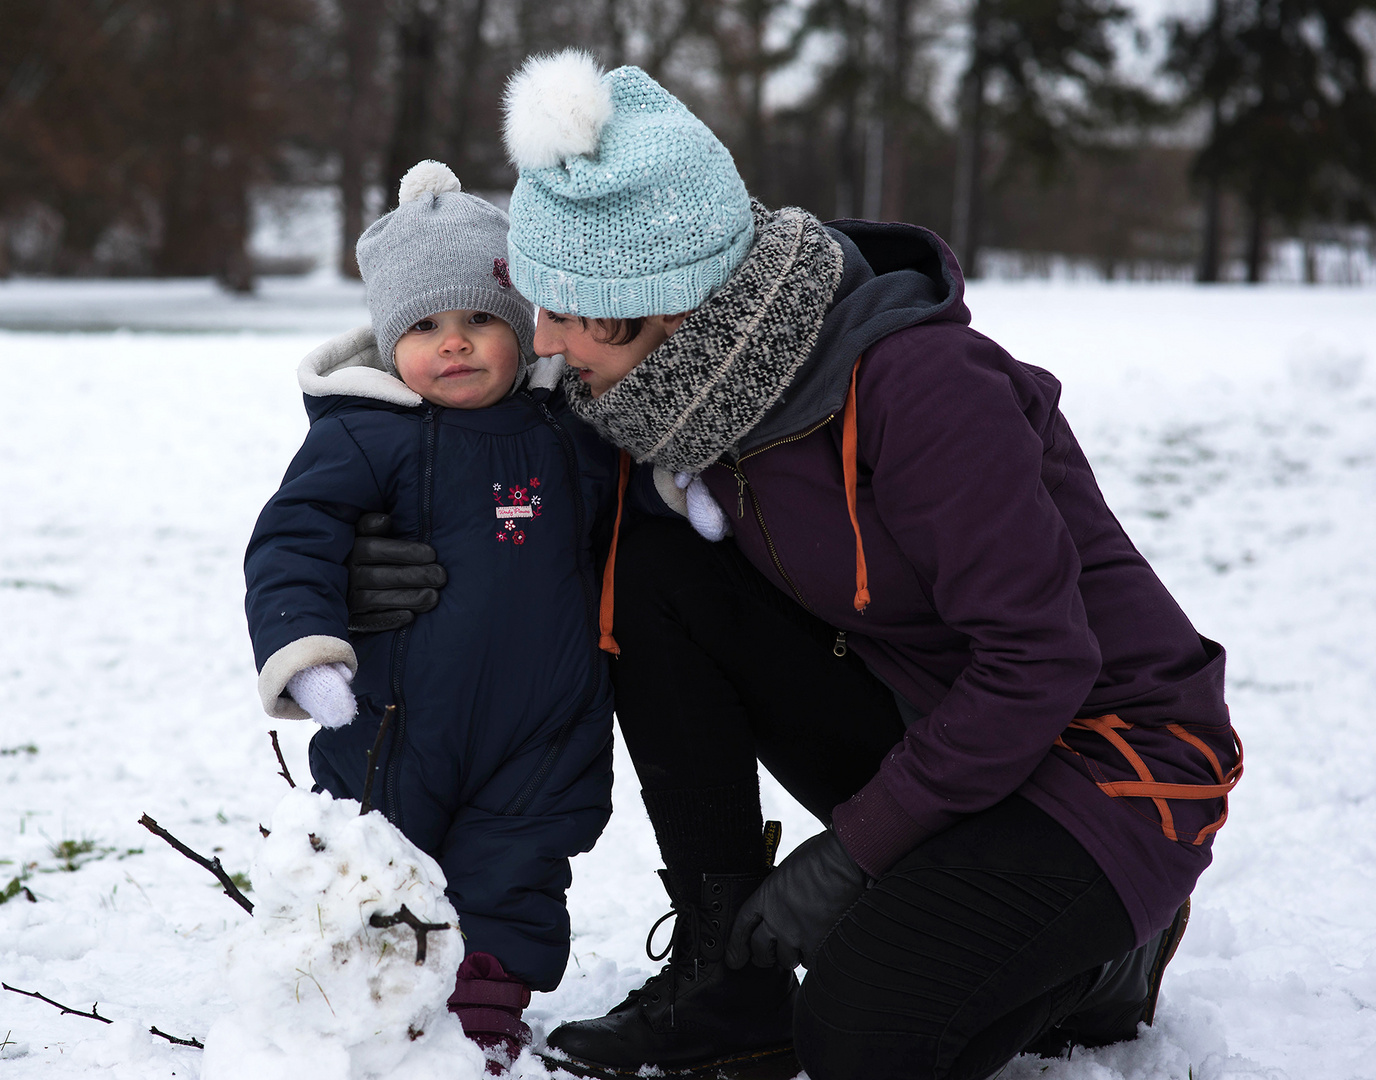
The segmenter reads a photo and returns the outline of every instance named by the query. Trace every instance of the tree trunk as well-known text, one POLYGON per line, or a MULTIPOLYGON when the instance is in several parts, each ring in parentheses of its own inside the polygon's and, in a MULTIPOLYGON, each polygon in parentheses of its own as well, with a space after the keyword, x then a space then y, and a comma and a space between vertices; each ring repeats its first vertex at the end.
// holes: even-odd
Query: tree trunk
POLYGON ((975 0, 971 15, 971 60, 961 83, 960 113, 951 236, 951 245, 968 280, 979 277, 979 259, 984 138, 985 86, 984 26, 986 17, 983 0, 975 0))
POLYGON ((1259 195, 1255 195, 1248 208, 1250 215, 1247 251, 1247 284, 1258 284, 1262 282, 1265 268, 1267 250, 1266 233, 1267 217, 1265 200, 1259 195))
POLYGON ((980 237, 981 194, 983 165, 983 72, 973 65, 963 80, 961 96, 961 119, 958 139, 951 235, 951 244, 967 279, 977 278, 980 237))
POLYGON ((344 64, 342 113, 340 135, 340 181, 341 225, 339 271, 343 276, 360 277, 355 252, 356 241, 364 227, 365 173, 368 156, 368 140, 379 54, 378 42, 383 22, 383 13, 379 0, 345 0, 341 5, 344 64))
POLYGON ((885 13, 886 61, 885 115, 886 119, 883 147, 882 190, 878 214, 883 220, 898 221, 906 218, 907 200, 906 196, 909 132, 908 75, 911 55, 911 45, 908 31, 910 15, 911 0, 887 0, 885 13))
POLYGON ((876 110, 867 120, 865 134, 864 196, 862 206, 862 217, 867 220, 879 220, 882 214, 885 162, 885 119, 881 110, 876 110))
POLYGON ((852 91, 846 99, 842 109, 841 127, 837 135, 836 170, 833 218, 847 219, 855 216, 855 186, 856 163, 855 136, 857 109, 856 94, 852 91))
POLYGON ((1201 283, 1217 283, 1220 279, 1220 246, 1222 193, 1219 178, 1211 174, 1206 183, 1204 198, 1204 212, 1201 257, 1196 280, 1201 283))
MULTIPOLYGON (((473 136, 471 123, 475 93, 481 66, 486 50, 482 37, 482 31, 487 9, 487 0, 474 0, 465 22, 465 45, 460 58, 461 68, 455 80, 452 114, 450 163, 462 183, 468 170, 470 140, 473 136)), ((608 17, 614 19, 616 14, 609 4, 608 17)))
MULTIPOLYGON (((1197 278, 1200 283, 1216 283, 1220 276, 1220 245, 1222 186, 1216 161, 1222 122, 1222 92, 1216 88, 1211 95, 1209 150, 1214 153, 1214 163, 1210 164, 1204 196, 1204 214, 1201 257, 1197 278)), ((1214 0, 1210 28, 1210 40, 1214 63, 1218 63, 1222 52, 1223 14, 1223 0, 1214 0)))
POLYGON ((438 30, 436 18, 417 3, 411 3, 396 16, 398 63, 397 111, 388 153, 384 177, 386 206, 393 207, 401 178, 409 168, 427 156, 430 135, 431 89, 435 82, 435 44, 438 30))
POLYGON ((743 174, 747 190, 753 194, 762 193, 765 127, 763 112, 763 90, 766 60, 764 54, 765 44, 764 40, 765 0, 748 0, 747 5, 749 24, 749 52, 746 58, 747 95, 744 129, 745 168, 743 174))

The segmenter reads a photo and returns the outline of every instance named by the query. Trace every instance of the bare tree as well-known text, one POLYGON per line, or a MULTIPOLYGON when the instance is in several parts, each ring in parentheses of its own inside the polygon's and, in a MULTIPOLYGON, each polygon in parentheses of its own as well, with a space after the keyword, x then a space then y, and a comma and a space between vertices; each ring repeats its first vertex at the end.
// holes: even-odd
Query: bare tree
POLYGON ((336 0, 338 20, 337 34, 340 75, 338 82, 339 108, 339 183, 341 211, 341 244, 339 268, 343 275, 359 277, 354 245, 364 226, 366 179, 369 163, 376 155, 379 112, 381 43, 386 21, 385 0, 336 0))
POLYGON ((1151 95, 1126 83, 1118 72, 1113 32, 1130 21, 1130 9, 1114 0, 971 0, 968 28, 969 55, 960 90, 957 168, 951 232, 952 245, 969 277, 979 272, 981 202, 986 184, 986 143, 992 129, 1003 137, 1011 166, 1036 165, 1044 180, 1070 147, 1089 145, 1104 132, 1157 118, 1158 112, 1151 95))

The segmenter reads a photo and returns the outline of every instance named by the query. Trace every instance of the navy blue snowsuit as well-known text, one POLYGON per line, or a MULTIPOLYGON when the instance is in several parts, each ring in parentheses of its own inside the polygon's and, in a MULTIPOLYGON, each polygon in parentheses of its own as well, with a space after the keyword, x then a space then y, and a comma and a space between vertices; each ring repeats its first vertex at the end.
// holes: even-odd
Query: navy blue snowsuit
POLYGON ((521 391, 492 407, 472 411, 402 405, 356 396, 306 396, 310 433, 258 521, 246 554, 247 614, 259 670, 284 648, 290 656, 302 641, 347 639, 346 559, 362 512, 389 512, 396 537, 431 543, 450 578, 437 607, 400 631, 355 636, 357 717, 342 729, 321 729, 311 741, 310 764, 317 785, 337 797, 361 797, 367 756, 387 705, 398 709, 376 779, 372 799, 411 840, 440 862, 470 950, 487 951, 534 990, 554 989, 568 961, 570 927, 565 902, 570 856, 591 848, 611 814, 612 700, 605 659, 597 643, 596 534, 609 529, 615 502, 616 454, 566 409, 559 391, 521 391))

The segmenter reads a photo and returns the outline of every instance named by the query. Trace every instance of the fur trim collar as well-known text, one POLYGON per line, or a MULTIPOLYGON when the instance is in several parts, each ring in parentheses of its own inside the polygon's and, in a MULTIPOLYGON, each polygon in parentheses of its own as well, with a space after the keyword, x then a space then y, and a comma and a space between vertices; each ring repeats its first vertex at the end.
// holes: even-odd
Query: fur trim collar
MULTIPOLYGON (((297 372, 299 386, 306 395, 312 397, 345 396, 366 398, 409 407, 424 404, 424 398, 412 390, 384 364, 371 326, 362 326, 336 336, 310 352, 300 363, 297 372)), ((541 381, 532 384, 553 388, 562 369, 562 359, 553 365, 547 360, 532 366, 521 356, 513 386, 506 396, 510 398, 533 370, 541 381)))
POLYGON ((595 400, 588 387, 571 373, 565 376, 565 389, 571 408, 610 442, 631 452, 639 462, 650 461, 669 470, 698 472, 735 448, 779 399, 810 354, 842 277, 843 249, 814 216, 796 207, 770 212, 757 202, 754 206, 756 238, 741 264, 725 284, 685 320, 679 329, 622 380, 595 400))
POLYGON ((404 406, 418 406, 425 400, 393 374, 388 372, 381 358, 371 326, 362 326, 346 332, 317 347, 301 361, 297 373, 299 386, 308 397, 323 397, 335 395, 368 398, 404 406))

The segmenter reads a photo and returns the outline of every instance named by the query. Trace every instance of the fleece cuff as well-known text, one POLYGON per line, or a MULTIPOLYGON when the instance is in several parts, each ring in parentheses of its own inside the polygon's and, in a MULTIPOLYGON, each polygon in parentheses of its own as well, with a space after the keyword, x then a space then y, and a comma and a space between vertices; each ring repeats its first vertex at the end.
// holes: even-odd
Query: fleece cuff
POLYGON ((657 465, 653 467, 652 474, 655 490, 668 508, 681 517, 687 518, 689 514, 686 492, 677 485, 675 473, 657 465))
POLYGON ((344 663, 352 676, 357 672, 358 664, 353 648, 348 641, 325 635, 312 635, 293 641, 276 652, 263 664, 258 681, 258 689, 263 706, 269 716, 285 719, 309 719, 310 715, 285 693, 287 682, 298 672, 317 665, 333 663, 344 663))
POLYGON ((848 801, 835 807, 833 811, 833 829, 851 857, 869 875, 876 878, 935 831, 920 824, 908 815, 888 790, 880 775, 876 775, 870 782, 848 801))

